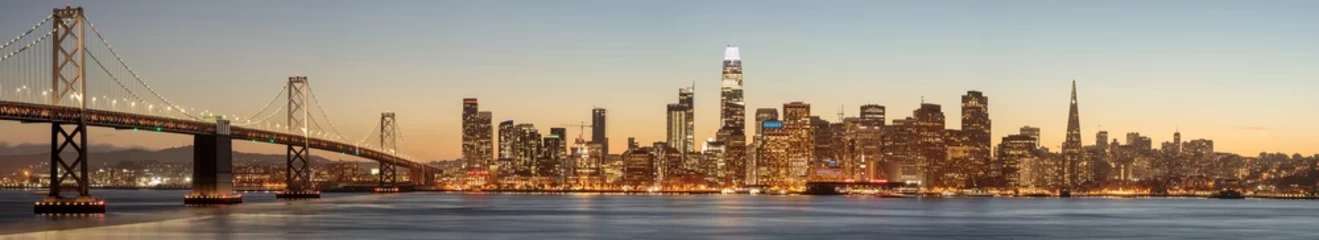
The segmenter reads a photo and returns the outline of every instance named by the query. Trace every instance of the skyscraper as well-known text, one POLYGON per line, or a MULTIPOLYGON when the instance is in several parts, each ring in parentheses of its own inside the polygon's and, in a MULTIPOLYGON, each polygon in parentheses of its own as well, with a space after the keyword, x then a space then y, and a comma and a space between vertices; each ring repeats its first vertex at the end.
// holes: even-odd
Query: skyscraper
POLYGON ((1036 144, 1038 144, 1034 147, 1038 148, 1041 134, 1040 136, 1041 129, 1037 127, 1028 126, 1024 126, 1019 129, 1019 134, 1035 138, 1037 140, 1036 144))
POLYGON ((997 164, 1003 166, 998 174, 1005 187, 1029 187, 1043 184, 1031 181, 1030 166, 1038 159, 1036 154, 1037 139, 1028 135, 1018 134, 1003 137, 998 147, 996 160, 997 164))
POLYGON ((990 182, 991 175, 997 175, 995 171, 1003 166, 991 166, 991 120, 989 116, 989 98, 978 91, 968 91, 962 98, 962 110, 961 133, 968 139, 965 145, 969 151, 967 157, 968 163, 967 176, 975 186, 983 186, 990 182))
POLYGON ((739 48, 730 46, 725 49, 725 57, 723 63, 723 69, 721 89, 721 128, 729 128, 744 131, 745 127, 744 119, 745 117, 745 108, 743 100, 743 88, 742 65, 739 48))
POLYGON ((725 186, 741 186, 747 180, 746 161, 745 112, 742 88, 743 83, 740 53, 737 47, 728 46, 725 50, 723 65, 721 85, 721 126, 716 135, 717 140, 725 143, 725 149, 724 153, 726 166, 725 179, 721 184, 725 186))
POLYGON ((541 157, 542 143, 542 138, 538 131, 533 124, 525 123, 514 125, 517 132, 514 148, 514 170, 517 174, 527 176, 533 176, 537 173, 536 169, 537 161, 541 157))
POLYGON ((810 105, 802 102, 793 102, 784 104, 783 109, 783 127, 789 134, 787 154, 789 179, 786 180, 791 187, 804 186, 808 172, 812 163, 816 162, 815 153, 815 139, 813 127, 810 114, 810 105))
POLYGON ((868 104, 860 106, 860 115, 857 125, 856 130, 851 132, 855 136, 848 136, 852 140, 855 148, 852 161, 854 162, 853 177, 859 180, 876 180, 883 179, 888 180, 881 168, 881 162, 884 161, 882 148, 883 144, 883 130, 886 120, 886 110, 885 106, 873 104, 868 104))
POLYGON ((674 149, 679 154, 683 156, 683 161, 680 165, 687 169, 694 169, 695 165, 695 161, 685 156, 694 149, 689 149, 688 143, 693 136, 689 131, 689 123, 691 122, 689 118, 690 110, 687 105, 681 104, 668 104, 666 113, 667 117, 667 146, 674 149))
POLYGON ((609 155, 609 141, 606 134, 606 109, 597 107, 597 108, 592 109, 592 137, 591 142, 600 144, 602 149, 602 154, 609 155))
POLYGON ((496 163, 499 168, 499 175, 507 175, 514 172, 516 163, 515 159, 517 154, 516 152, 517 140, 519 135, 513 120, 505 120, 500 123, 498 129, 498 156, 496 163))
POLYGON ((946 186, 950 183, 944 180, 947 173, 947 146, 945 139, 947 133, 945 118, 939 104, 922 103, 920 108, 913 112, 915 122, 912 122, 916 137, 915 145, 917 161, 924 172, 923 184, 933 186, 946 186))
POLYGON ((463 98, 462 127, 462 144, 463 166, 464 170, 479 169, 483 169, 493 161, 493 154, 491 120, 491 113, 479 111, 477 98, 463 98))
POLYGON ((674 147, 680 150, 685 154, 696 151, 695 147, 694 130, 694 92, 695 85, 693 81, 693 86, 686 88, 679 89, 679 104, 684 105, 686 110, 685 115, 685 122, 686 128, 684 141, 680 144, 675 142, 671 142, 674 147))
MULTIPOLYGON (((747 185, 758 185, 763 184, 762 180, 767 172, 769 172, 766 160, 763 156, 766 142, 765 135, 765 121, 778 121, 778 111, 774 108, 758 108, 755 113, 755 132, 751 144, 748 148, 747 158, 745 166, 747 171, 747 185)), ((720 151, 722 152, 722 142, 719 142, 720 151)))
POLYGON ((758 152, 758 164, 764 170, 759 172, 758 180, 760 184, 776 187, 788 187, 791 183, 792 176, 791 171, 791 165, 788 152, 792 143, 791 137, 791 132, 784 128, 784 123, 776 120, 762 120, 763 138, 762 148, 758 152))
POLYGON ((539 159, 537 163, 536 170, 538 176, 553 177, 560 182, 564 180, 566 171, 565 167, 569 165, 565 161, 567 160, 566 143, 566 128, 551 128, 549 135, 544 137, 542 141, 542 147, 539 159))
POLYGON ((1061 173, 1063 189, 1070 189, 1082 183, 1081 180, 1078 167, 1084 159, 1084 154, 1081 137, 1075 80, 1072 84, 1070 106, 1067 131, 1065 141, 1062 145, 1062 159, 1063 161, 1061 173))

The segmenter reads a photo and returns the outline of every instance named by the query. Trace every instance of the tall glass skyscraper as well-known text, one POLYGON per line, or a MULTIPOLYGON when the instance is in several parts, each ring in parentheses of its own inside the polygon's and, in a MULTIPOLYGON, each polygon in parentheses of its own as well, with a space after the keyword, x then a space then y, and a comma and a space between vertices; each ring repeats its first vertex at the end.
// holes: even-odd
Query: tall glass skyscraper
POLYGON ((717 140, 725 143, 724 161, 726 165, 722 186, 742 186, 749 178, 746 169, 746 138, 744 133, 745 129, 745 106, 743 100, 742 79, 742 69, 739 51, 737 47, 728 46, 725 50, 725 56, 723 61, 721 87, 721 126, 716 135, 717 140))
POLYGON ((592 137, 591 142, 596 143, 601 145, 603 155, 609 154, 609 144, 606 132, 606 109, 597 107, 597 108, 592 109, 592 137))

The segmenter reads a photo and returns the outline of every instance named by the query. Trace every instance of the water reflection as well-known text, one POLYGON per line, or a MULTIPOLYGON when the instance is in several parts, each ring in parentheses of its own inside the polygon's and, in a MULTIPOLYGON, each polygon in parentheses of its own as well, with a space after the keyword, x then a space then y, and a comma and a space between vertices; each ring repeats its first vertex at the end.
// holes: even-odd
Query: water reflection
MULTIPOLYGON (((762 239, 766 238, 867 239, 892 237, 926 239, 954 237, 971 238, 1048 239, 1099 238, 1243 238, 1318 239, 1319 213, 1311 201, 1172 199, 1028 199, 997 198, 953 199, 896 199, 847 197, 712 195, 703 196, 551 195, 414 193, 391 195, 356 195, 310 201, 257 203, 199 213, 207 209, 183 209, 109 214, 102 220, 113 224, 140 216, 172 215, 166 219, 102 227, 31 233, 19 237, 52 238, 139 238, 162 239, 196 238, 319 239, 415 238, 434 239, 707 239, 762 239)), ((64 224, 66 219, 55 221, 21 221, 40 224, 64 224)))

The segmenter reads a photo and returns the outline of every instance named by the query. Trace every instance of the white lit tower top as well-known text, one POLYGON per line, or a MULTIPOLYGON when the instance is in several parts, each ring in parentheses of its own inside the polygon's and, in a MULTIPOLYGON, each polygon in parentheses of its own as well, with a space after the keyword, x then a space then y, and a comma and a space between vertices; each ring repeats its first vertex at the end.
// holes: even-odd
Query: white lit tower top
POLYGON ((726 46, 722 70, 721 99, 721 129, 726 128, 741 132, 745 127, 745 109, 743 99, 743 81, 739 47, 730 46, 726 46))

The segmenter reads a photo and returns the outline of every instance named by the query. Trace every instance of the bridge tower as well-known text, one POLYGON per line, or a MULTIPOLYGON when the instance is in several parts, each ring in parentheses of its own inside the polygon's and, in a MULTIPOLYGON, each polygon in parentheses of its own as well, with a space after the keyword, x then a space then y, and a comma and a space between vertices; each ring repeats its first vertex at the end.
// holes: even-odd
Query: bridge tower
POLYGON ((287 83, 287 122, 286 129, 290 132, 303 134, 300 138, 290 139, 286 153, 286 186, 285 190, 276 194, 276 198, 287 199, 320 198, 320 194, 311 183, 310 152, 307 121, 309 116, 307 105, 309 84, 307 77, 303 76, 290 76, 287 83))
MULTIPOLYGON (((380 143, 381 151, 386 154, 392 156, 396 156, 397 152, 397 148, 396 135, 397 131, 395 113, 391 112, 382 112, 380 120, 380 143)), ((397 180, 397 166, 385 161, 380 161, 379 166, 378 185, 373 192, 382 193, 390 193, 399 191, 397 180)))
POLYGON ((49 193, 42 201, 35 203, 34 212, 38 214, 74 214, 105 213, 104 201, 92 197, 89 192, 87 141, 87 115, 84 96, 86 88, 85 61, 85 21, 83 8, 66 7, 62 9, 57 8, 53 10, 52 56, 52 87, 49 101, 49 105, 76 107, 79 115, 73 120, 54 120, 51 129, 50 176, 49 193))

